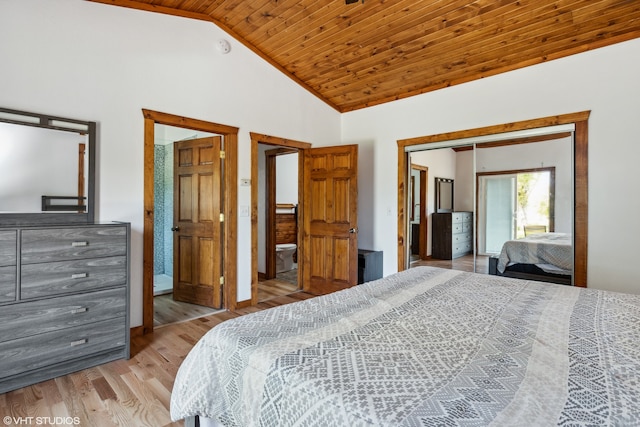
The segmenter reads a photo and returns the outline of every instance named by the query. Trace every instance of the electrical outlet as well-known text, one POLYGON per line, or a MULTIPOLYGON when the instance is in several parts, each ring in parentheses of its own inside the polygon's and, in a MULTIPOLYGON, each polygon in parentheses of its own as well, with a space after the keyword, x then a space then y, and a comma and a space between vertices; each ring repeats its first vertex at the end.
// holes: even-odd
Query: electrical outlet
POLYGON ((240 217, 249 217, 249 206, 245 205, 244 205, 240 207, 240 217))

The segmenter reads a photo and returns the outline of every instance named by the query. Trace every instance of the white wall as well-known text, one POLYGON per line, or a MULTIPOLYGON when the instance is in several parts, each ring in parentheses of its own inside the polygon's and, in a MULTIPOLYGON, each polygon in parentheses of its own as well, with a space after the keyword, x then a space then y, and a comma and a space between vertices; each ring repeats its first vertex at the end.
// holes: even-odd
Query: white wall
POLYGON ((392 166, 397 160, 397 140, 589 110, 589 195, 588 286, 640 294, 639 274, 636 266, 637 242, 640 237, 640 222, 631 220, 634 214, 640 211, 640 197, 637 198, 639 145, 637 128, 640 100, 640 38, 630 41, 511 72, 378 106, 343 114, 342 134, 344 143, 359 143, 372 161, 368 163, 360 162, 359 179, 372 179, 360 193, 360 218, 368 211, 379 212, 369 221, 360 223, 361 234, 374 236, 373 245, 384 251, 384 275, 397 271, 396 207, 397 203, 397 168, 392 166))
POLYGON ((294 154, 281 155, 276 157, 276 203, 289 204, 298 204, 298 153, 292 153, 294 154))
MULTIPOLYGON (((76 0, 21 0, 0 2, 0 104, 4 107, 98 122, 97 219, 127 221, 132 223, 132 327, 142 324, 143 149, 143 108, 239 127, 239 178, 250 178, 250 131, 326 145, 339 142, 341 125, 339 114, 230 37, 211 23, 76 0), (233 47, 230 53, 222 56, 214 46, 220 38, 228 39, 233 47)), ((238 300, 250 299, 251 264, 250 217, 240 217, 238 225, 238 300)), ((250 187, 238 186, 238 206, 250 206, 250 187)))

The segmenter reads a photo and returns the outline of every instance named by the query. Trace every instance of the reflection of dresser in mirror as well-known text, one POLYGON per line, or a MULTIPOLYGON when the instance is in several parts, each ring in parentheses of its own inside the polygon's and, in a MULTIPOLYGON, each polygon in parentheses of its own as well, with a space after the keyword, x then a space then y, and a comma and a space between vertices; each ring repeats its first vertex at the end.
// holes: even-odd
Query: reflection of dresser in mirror
POLYGON ((432 213, 432 258, 451 260, 473 252, 473 212, 448 212, 446 213, 432 213))

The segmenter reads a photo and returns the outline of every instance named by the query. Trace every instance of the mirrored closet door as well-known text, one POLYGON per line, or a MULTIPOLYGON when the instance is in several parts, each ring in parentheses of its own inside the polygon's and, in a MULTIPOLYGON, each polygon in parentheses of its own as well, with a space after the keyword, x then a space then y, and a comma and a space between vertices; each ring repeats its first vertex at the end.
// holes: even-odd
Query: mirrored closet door
POLYGON ((412 212, 407 229, 410 242, 407 258, 409 265, 433 265, 454 269, 571 284, 573 280, 574 168, 573 160, 574 142, 572 128, 566 125, 523 132, 503 133, 497 135, 428 144, 411 148, 407 154, 411 172, 407 212, 412 212), (428 178, 419 185, 415 184, 423 170, 428 171, 428 178), (426 206, 420 207, 421 200, 426 202, 426 206))

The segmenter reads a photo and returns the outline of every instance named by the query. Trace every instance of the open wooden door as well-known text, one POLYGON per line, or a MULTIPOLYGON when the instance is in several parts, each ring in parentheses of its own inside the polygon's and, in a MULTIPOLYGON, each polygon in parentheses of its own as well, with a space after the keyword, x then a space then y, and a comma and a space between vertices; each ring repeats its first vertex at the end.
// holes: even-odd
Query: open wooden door
POLYGON ((174 230, 174 253, 173 298, 177 301, 182 301, 214 308, 221 308, 222 303, 221 286, 222 268, 221 225, 221 149, 222 137, 216 136, 176 142, 174 146, 174 230))
POLYGON ((303 241, 304 249, 303 290, 316 294, 325 294, 349 287, 357 284, 358 253, 357 244, 357 145, 304 149, 304 162, 303 241))

